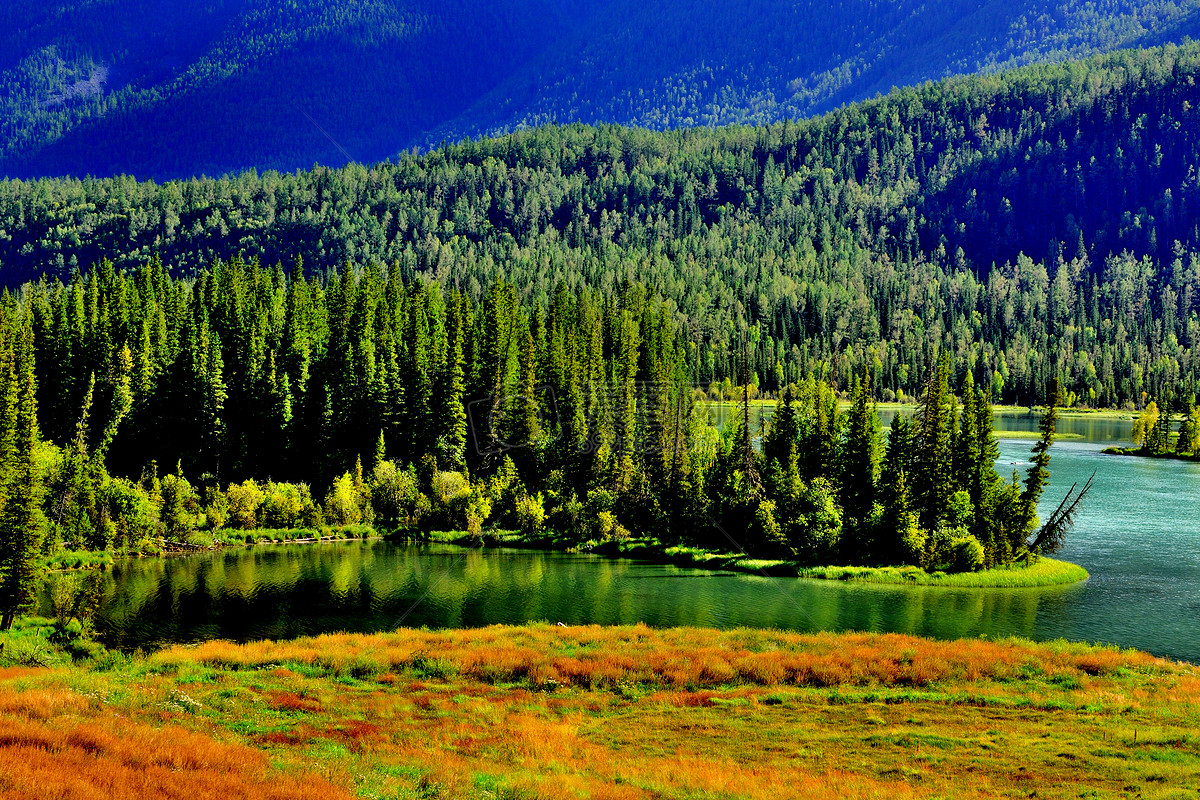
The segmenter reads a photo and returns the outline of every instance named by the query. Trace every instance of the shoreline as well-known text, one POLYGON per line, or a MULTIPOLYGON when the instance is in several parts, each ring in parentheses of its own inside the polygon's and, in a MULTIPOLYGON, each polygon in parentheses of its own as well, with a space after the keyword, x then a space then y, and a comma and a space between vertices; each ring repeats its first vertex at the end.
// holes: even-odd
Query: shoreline
POLYGON ((1009 588, 1039 588, 1073 585, 1091 578, 1086 569, 1073 563, 1042 557, 1029 566, 1009 566, 974 572, 953 573, 929 572, 914 566, 860 567, 852 566, 805 566, 791 560, 755 558, 740 554, 718 552, 683 546, 665 546, 655 540, 645 539, 604 543, 591 548, 565 547, 551 535, 535 539, 512 534, 492 536, 477 542, 461 531, 431 532, 424 538, 413 537, 407 541, 447 544, 468 548, 493 547, 582 553, 716 571, 725 571, 809 580, 900 586, 928 586, 954 588, 1004 589, 1009 588))
MULTIPOLYGON (((493 547, 596 555, 707 570, 795 579, 895 586, 993 589, 1040 588, 1078 584, 1091 578, 1086 569, 1070 562, 1043 557, 1028 565, 1014 565, 973 572, 928 572, 917 566, 892 566, 874 567, 839 565, 805 566, 794 560, 755 558, 747 555, 678 545, 666 545, 649 538, 607 542, 590 547, 580 547, 577 543, 551 534, 531 538, 512 531, 491 531, 479 540, 462 531, 412 532, 374 528, 360 531, 361 535, 282 538, 254 537, 255 530, 246 531, 243 538, 254 541, 216 540, 209 545, 151 553, 68 552, 56 559, 48 559, 48 572, 66 572, 112 568, 117 558, 166 558, 212 553, 239 547, 244 548, 272 545, 348 543, 381 540, 393 543, 447 544, 470 549, 493 547)), ((263 532, 282 532, 265 528, 263 532)))
POLYGON ((1170 452, 1164 453, 1151 453, 1143 452, 1141 448, 1129 447, 1108 447, 1101 450, 1102 454, 1125 457, 1186 462, 1200 462, 1200 454, 1182 454, 1170 452))
POLYGON ((159 552, 128 551, 105 551, 68 550, 44 557, 42 562, 48 573, 80 572, 95 569, 106 570, 112 568, 116 559, 169 558, 219 552, 236 548, 249 548, 274 545, 341 543, 385 539, 389 534, 372 526, 355 525, 336 530, 340 533, 345 530, 356 529, 360 535, 327 536, 323 535, 289 538, 277 538, 253 534, 280 533, 321 533, 316 529, 253 529, 242 531, 224 529, 216 534, 197 532, 190 535, 208 537, 211 541, 206 544, 160 539, 165 545, 159 552), (241 533, 242 537, 218 538, 223 533, 241 533))

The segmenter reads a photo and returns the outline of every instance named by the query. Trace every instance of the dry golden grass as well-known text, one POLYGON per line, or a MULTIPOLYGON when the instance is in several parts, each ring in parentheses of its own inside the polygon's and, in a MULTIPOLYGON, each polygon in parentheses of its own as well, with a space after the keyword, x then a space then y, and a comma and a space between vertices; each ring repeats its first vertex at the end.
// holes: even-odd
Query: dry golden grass
POLYGON ((174 725, 157 725, 127 719, 89 698, 65 688, 30 688, 14 691, 10 682, 17 677, 31 678, 30 671, 7 670, 0 673, 0 798, 39 798, 43 800, 186 798, 190 800, 240 798, 287 800, 295 798, 347 799, 347 792, 318 777, 273 773, 266 754, 247 745, 215 742, 213 737, 174 725))
POLYGON ((106 774, 132 798, 141 786, 170 786, 154 796, 336 796, 339 789, 363 797, 816 798, 1155 797, 1194 797, 1200 783, 1200 680, 1193 668, 1133 652, 1061 643, 968 641, 938 642, 898 635, 805 635, 760 631, 542 626, 438 632, 410 631, 364 636, 338 635, 242 646, 219 642, 168 651, 105 671, 9 671, 0 676, 0 797, 44 797, 5 776, 47 773, 68 787, 54 797, 90 796, 70 787, 77 778, 94 790, 106 774))
POLYGON ((1048 675, 1075 673, 1102 675, 1129 669, 1150 669, 1166 664, 1144 653, 1061 643, 1049 646, 1029 642, 973 640, 938 642, 897 634, 797 634, 749 630, 726 632, 696 629, 652 630, 643 626, 621 628, 528 626, 436 632, 414 631, 369 635, 336 634, 283 642, 261 642, 244 645, 216 642, 166 652, 152 659, 159 667, 174 668, 193 662, 222 668, 249 669, 285 662, 307 664, 332 674, 365 677, 411 668, 447 671, 487 683, 528 682, 536 686, 549 683, 590 688, 611 688, 626 683, 695 688, 734 684, 812 686, 854 685, 921 686, 948 681, 1006 680, 1029 671, 1031 663, 1048 675))

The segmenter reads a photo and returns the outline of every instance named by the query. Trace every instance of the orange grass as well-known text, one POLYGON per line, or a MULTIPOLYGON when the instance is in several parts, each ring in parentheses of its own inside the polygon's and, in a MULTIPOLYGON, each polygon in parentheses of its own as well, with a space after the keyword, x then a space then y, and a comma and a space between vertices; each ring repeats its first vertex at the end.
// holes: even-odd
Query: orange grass
MULTIPOLYGON (((0 695, 0 798, 41 798, 45 800, 109 798, 113 800, 186 797, 190 800, 237 798, 263 798, 269 800, 307 798, 336 800, 349 795, 321 778, 274 774, 265 753, 244 745, 220 743, 209 736, 173 725, 157 726, 122 718, 67 689, 34 689, 16 692, 6 682, 0 695)), ((0 680, 13 677, 8 670, 0 680)))
POLYGON ((7 791, 8 762, 31 749, 56 756, 28 767, 97 781, 110 770, 124 787, 163 764, 184 798, 210 796, 219 780, 233 783, 221 796, 283 796, 297 785, 319 798, 340 789, 365 797, 410 798, 828 798, 1155 797, 1193 797, 1200 786, 1200 683, 1194 668, 1135 652, 1073 644, 975 640, 940 642, 900 635, 828 634, 531 625, 441 632, 407 630, 377 635, 331 635, 277 643, 215 643, 173 649, 106 671, 23 671, 0 674, 0 720, 21 722, 0 750, 0 796, 43 796, 7 791), (276 770, 259 788, 249 784, 268 763, 276 770))
POLYGON ((900 634, 800 634, 746 630, 727 632, 697 629, 652 630, 642 626, 620 628, 527 626, 434 632, 409 630, 390 634, 360 635, 338 634, 280 642, 260 642, 242 645, 214 641, 194 648, 172 650, 155 657, 151 662, 167 670, 191 662, 224 668, 251 669, 284 663, 307 664, 331 675, 369 676, 406 670, 443 670, 490 684, 524 683, 540 688, 548 684, 606 689, 625 684, 699 688, 734 684, 812 686, 923 686, 951 680, 1009 679, 1029 673, 1103 675, 1130 669, 1154 669, 1166 663, 1140 652, 1065 643, 1041 645, 1025 641, 933 641, 900 634))

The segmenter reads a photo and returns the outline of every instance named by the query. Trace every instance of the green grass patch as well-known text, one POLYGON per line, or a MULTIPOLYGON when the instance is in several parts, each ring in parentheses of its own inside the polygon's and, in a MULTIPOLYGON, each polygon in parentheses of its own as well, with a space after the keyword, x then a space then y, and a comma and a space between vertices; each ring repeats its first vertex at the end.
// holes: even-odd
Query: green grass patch
POLYGON ((665 547, 651 539, 629 541, 613 548, 601 548, 601 551, 624 557, 669 563, 681 566, 762 574, 772 576, 896 585, 942 586, 968 588, 1018 588, 1066 585, 1086 580, 1089 576, 1084 568, 1067 562, 1043 558, 1029 565, 1019 564, 976 572, 959 573, 929 572, 914 566, 877 567, 828 566, 818 567, 804 566, 794 561, 753 558, 738 554, 715 552, 693 547, 679 546, 665 547))
POLYGON ((1141 447, 1113 447, 1105 448, 1102 453, 1112 455, 1158 459, 1189 461, 1200 461, 1200 453, 1195 452, 1183 454, 1174 452, 1156 453, 1145 452, 1141 447))
POLYGON ((323 540, 366 539, 379 535, 377 529, 369 525, 348 525, 339 527, 303 528, 290 528, 222 529, 212 534, 196 533, 189 537, 189 543, 200 544, 206 541, 213 545, 220 546, 224 545, 311 542, 323 540))
POLYGON ((812 567, 798 569, 798 576, 803 578, 894 585, 912 585, 975 588, 1018 588, 1066 585, 1086 580, 1089 576, 1085 569, 1072 563, 1046 558, 1042 558, 1030 565, 1015 565, 976 572, 952 573, 929 573, 917 567, 812 567))
POLYGON ((0 632, 0 667, 48 667, 61 665, 70 662, 71 658, 49 640, 55 628, 52 620, 38 617, 24 617, 17 619, 12 629, 0 632))
MULTIPOLYGON (((994 435, 999 439, 1022 439, 1035 440, 1041 436, 1040 431, 1001 430, 995 430, 994 435)), ((1084 435, 1076 433, 1067 433, 1055 432, 1055 440, 1082 440, 1084 435)))
POLYGON ((111 552, 105 551, 88 551, 62 550, 42 558, 45 568, 52 571, 90 569, 107 569, 112 566, 113 556, 111 552))

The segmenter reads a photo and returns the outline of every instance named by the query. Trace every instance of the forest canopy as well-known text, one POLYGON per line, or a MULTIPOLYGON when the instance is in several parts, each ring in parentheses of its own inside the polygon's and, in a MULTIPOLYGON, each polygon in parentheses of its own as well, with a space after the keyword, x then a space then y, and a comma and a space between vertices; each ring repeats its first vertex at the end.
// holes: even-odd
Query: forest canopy
POLYGON ((898 90, 884 97, 799 123, 658 133, 617 127, 552 126, 445 148, 387 164, 164 183, 115 178, 0 182, 0 265, 10 288, 43 275, 68 282, 108 260, 123 274, 159 260, 172 275, 187 277, 235 256, 315 277, 347 265, 440 283, 478 305, 496 281, 512 283, 522 303, 547 305, 559 285, 614 294, 635 281, 665 299, 669 315, 695 349, 689 356, 699 383, 737 381, 733 354, 748 340, 751 377, 762 390, 777 391, 823 366, 843 391, 865 369, 875 397, 915 397, 942 350, 953 353, 956 382, 970 372, 997 402, 1036 403, 1053 377, 1062 381, 1065 405, 1140 406, 1146 395, 1179 406, 1195 391, 1200 340, 1200 231, 1195 220, 1200 152, 1200 46, 1188 44, 898 90))
POLYGON ((234 258, 187 280, 171 278, 159 263, 122 275, 107 265, 76 281, 29 284, 0 303, 0 594, 1 628, 32 596, 28 577, 37 558, 67 550, 154 550, 203 530, 372 524, 422 530, 519 529, 532 538, 551 530, 580 545, 622 541, 639 531, 671 544, 722 546, 806 564, 914 564, 930 570, 976 571, 1051 552, 1058 540, 1034 537, 1059 398, 1056 381, 1049 385, 1041 436, 1024 481, 998 476, 989 392, 976 390, 970 371, 959 385, 948 351, 939 353, 912 419, 898 417, 883 444, 866 374, 854 381, 847 411, 824 371, 784 386, 769 420, 753 411, 748 341, 738 356, 739 379, 729 394, 697 385, 695 354, 666 300, 636 283, 612 292, 559 285, 547 303, 521 301, 513 284, 497 280, 476 305, 459 290, 385 269, 345 270, 315 281, 234 258))

